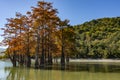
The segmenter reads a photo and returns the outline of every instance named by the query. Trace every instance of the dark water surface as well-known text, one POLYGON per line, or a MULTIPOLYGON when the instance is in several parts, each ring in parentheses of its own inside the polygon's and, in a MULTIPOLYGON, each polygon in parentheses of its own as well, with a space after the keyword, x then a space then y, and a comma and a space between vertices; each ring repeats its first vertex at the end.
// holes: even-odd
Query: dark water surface
POLYGON ((37 69, 31 68, 27 69, 29 68, 19 67, 13 68, 11 63, 8 61, 0 61, 0 80, 120 80, 120 63, 106 63, 108 62, 102 63, 88 63, 90 62, 86 63, 87 62, 82 63, 78 62, 80 63, 72 63, 68 64, 65 66, 65 70, 61 70, 61 67, 59 65, 55 65, 51 67, 48 68, 50 69, 37 69))

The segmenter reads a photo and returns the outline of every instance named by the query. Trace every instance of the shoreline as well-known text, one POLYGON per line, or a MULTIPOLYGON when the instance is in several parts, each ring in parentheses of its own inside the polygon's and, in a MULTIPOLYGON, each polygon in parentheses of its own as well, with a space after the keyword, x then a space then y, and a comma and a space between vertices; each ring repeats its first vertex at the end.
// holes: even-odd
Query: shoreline
POLYGON ((120 60, 118 59, 70 59, 70 62, 99 62, 97 63, 102 62, 110 62, 117 63, 115 62, 120 63, 120 60))
MULTIPOLYGON (((69 59, 69 62, 99 62, 97 63, 102 62, 110 62, 115 63, 117 63, 115 62, 120 63, 120 59, 69 59)), ((10 59, 0 59, 0 61, 10 61, 10 59)), ((57 62, 60 62, 60 59, 57 59, 57 62)), ((34 61, 34 59, 30 59, 33 61, 34 61)), ((54 63, 54 60, 53 61, 54 63)))

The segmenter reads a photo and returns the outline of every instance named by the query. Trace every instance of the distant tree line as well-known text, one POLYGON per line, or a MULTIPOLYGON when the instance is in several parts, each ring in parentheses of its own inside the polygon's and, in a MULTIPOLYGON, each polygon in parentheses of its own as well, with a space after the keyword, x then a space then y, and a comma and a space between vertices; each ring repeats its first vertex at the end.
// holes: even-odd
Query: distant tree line
POLYGON ((73 56, 79 58, 113 58, 111 59, 118 58, 119 60, 120 56, 120 17, 115 17, 111 18, 105 18, 89 21, 91 22, 85 22, 85 23, 80 25, 74 26, 74 30, 76 35, 75 38, 76 49, 77 53, 77 54, 73 56))

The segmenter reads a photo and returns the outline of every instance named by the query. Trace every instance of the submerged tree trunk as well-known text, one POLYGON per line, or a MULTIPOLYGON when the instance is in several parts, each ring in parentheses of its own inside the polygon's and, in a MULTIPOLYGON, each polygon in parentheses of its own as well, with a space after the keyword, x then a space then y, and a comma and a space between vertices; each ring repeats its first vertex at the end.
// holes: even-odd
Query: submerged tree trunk
POLYGON ((27 59, 26 63, 27 61, 26 65, 27 67, 31 67, 31 59, 30 55, 27 55, 27 59))
POLYGON ((14 50, 13 58, 12 61, 13 67, 16 67, 16 54, 14 50))
POLYGON ((39 63, 38 58, 39 58, 38 54, 39 54, 40 42, 40 35, 37 35, 37 44, 36 48, 35 61, 35 68, 39 68, 39 63))
POLYGON ((65 57, 63 45, 62 44, 62 48, 61 59, 61 66, 65 66, 65 57))
POLYGON ((38 56, 35 56, 35 68, 38 69, 39 67, 38 56))
POLYGON ((52 59, 52 55, 49 51, 48 56, 48 65, 52 65, 53 64, 52 59))
POLYGON ((52 65, 53 64, 52 59, 52 54, 50 50, 50 33, 48 33, 48 65, 52 65))
POLYGON ((44 38, 42 36, 42 53, 40 59, 40 68, 44 68, 45 60, 44 47, 44 38))
POLYGON ((22 55, 20 55, 20 63, 19 61, 20 65, 22 65, 23 67, 24 61, 24 56, 22 55))
POLYGON ((64 46, 64 41, 63 30, 63 26, 62 29, 62 41, 61 39, 62 43, 62 47, 61 56, 61 66, 65 66, 65 59, 64 46))
POLYGON ((27 67, 31 67, 31 59, 30 52, 29 39, 29 35, 28 33, 27 44, 28 42, 27 47, 27 58, 26 65, 27 67))
POLYGON ((16 54, 15 56, 16 52, 14 51, 13 50, 13 55, 10 55, 10 52, 8 48, 8 56, 11 61, 13 65, 13 67, 16 67, 16 54))
POLYGON ((68 65, 69 61, 69 56, 67 54, 66 58, 66 62, 68 65))

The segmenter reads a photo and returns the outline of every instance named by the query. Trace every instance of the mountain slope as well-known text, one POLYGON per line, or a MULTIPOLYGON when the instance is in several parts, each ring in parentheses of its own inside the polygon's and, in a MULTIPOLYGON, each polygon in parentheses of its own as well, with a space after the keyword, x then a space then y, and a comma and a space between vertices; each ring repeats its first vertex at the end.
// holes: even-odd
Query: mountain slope
POLYGON ((101 58, 120 58, 120 17, 116 17, 112 18, 100 18, 102 19, 93 20, 89 22, 85 22, 85 23, 80 25, 74 26, 74 28, 76 35, 76 45, 77 53, 78 57, 84 57, 101 58))

